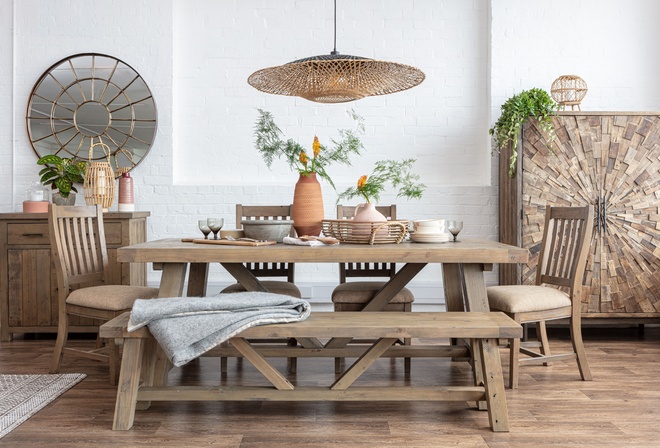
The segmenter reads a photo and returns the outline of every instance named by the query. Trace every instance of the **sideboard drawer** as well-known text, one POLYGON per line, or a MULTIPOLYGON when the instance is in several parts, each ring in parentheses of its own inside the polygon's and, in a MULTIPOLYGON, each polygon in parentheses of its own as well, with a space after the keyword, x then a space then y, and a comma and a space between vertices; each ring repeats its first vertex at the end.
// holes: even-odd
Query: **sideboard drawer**
POLYGON ((7 241, 9 245, 49 245, 50 243, 49 238, 48 223, 9 223, 7 226, 7 241))
MULTIPOLYGON (((47 223, 9 223, 7 226, 7 241, 9 245, 50 245, 49 234, 49 228, 47 223)), ((116 246, 121 244, 122 236, 122 222, 104 222, 104 228, 107 246, 116 246)))

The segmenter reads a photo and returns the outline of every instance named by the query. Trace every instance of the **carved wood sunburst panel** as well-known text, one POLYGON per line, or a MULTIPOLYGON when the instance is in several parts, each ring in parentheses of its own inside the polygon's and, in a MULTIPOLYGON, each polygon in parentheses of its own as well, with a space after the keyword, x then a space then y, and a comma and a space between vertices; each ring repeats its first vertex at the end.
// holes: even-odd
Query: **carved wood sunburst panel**
POLYGON ((524 127, 522 167, 522 243, 532 254, 529 264, 522 268, 522 283, 533 284, 546 205, 581 206, 591 203, 596 213, 594 234, 584 282, 586 287, 582 305, 583 314, 607 314, 621 316, 632 313, 639 315, 660 316, 660 116, 653 115, 575 114, 554 117, 557 136, 553 150, 544 138, 535 121, 531 120, 524 127))

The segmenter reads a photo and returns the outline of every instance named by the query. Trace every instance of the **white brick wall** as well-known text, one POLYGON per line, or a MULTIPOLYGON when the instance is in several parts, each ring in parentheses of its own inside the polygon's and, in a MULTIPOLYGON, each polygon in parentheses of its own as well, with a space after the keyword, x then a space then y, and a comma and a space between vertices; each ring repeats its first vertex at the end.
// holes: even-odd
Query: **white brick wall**
MULTIPOLYGON (((158 137, 148 157, 134 172, 138 208, 153 213, 149 221, 149 238, 177 237, 196 233, 196 219, 217 215, 232 224, 234 203, 290 203, 296 176, 281 162, 270 172, 251 145, 256 108, 270 109, 287 135, 307 145, 316 133, 324 142, 337 135, 336 130, 353 124, 344 112, 351 107, 366 119, 365 154, 349 169, 336 167, 331 171, 340 190, 370 170, 374 161, 386 157, 418 157, 418 170, 429 187, 422 202, 397 201, 392 191, 383 196, 381 203, 398 202, 400 216, 412 219, 437 216, 460 218, 466 222, 464 235, 497 239, 496 158, 492 158, 487 130, 498 115, 501 103, 512 94, 531 87, 548 88, 557 75, 575 73, 585 78, 590 87, 583 110, 660 110, 660 85, 657 81, 659 33, 654 21, 660 16, 660 2, 649 0, 526 1, 522 0, 348 0, 339 2, 337 47, 340 52, 416 65, 426 73, 425 83, 411 90, 389 96, 369 98, 345 105, 319 105, 300 99, 262 94, 246 84, 246 77, 257 69, 316 54, 327 54, 332 48, 332 0, 298 0, 221 2, 214 0, 141 0, 70 1, 56 0, 0 0, 0 178, 0 212, 19 211, 25 189, 38 171, 25 129, 25 108, 30 90, 43 71, 59 59, 80 52, 104 52, 126 61, 142 75, 155 95, 159 113, 158 137)), ((297 277, 304 291, 317 300, 326 301, 338 275, 334 266, 298 265, 297 277)), ((425 269, 412 286, 419 303, 437 301, 435 289, 441 282, 437 266, 425 269)), ((211 271, 212 291, 231 279, 217 266, 211 271)), ((324 184, 326 216, 334 216, 335 192, 324 184)), ((158 273, 150 273, 150 282, 158 281, 158 273)), ((494 272, 486 280, 497 281, 494 272)))

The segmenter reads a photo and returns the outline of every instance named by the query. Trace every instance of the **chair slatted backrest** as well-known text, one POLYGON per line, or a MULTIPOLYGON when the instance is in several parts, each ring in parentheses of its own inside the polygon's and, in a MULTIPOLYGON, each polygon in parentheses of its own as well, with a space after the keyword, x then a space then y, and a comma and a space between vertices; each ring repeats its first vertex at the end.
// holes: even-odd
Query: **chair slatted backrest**
MULTIPOLYGON (((241 221, 246 220, 291 220, 291 205, 248 205, 236 204, 236 228, 241 228, 241 221)), ((246 267, 257 277, 286 277, 288 282, 294 283, 294 263, 246 263, 246 267)))
MULTIPOLYGON (((392 263, 340 263, 340 283, 345 283, 347 278, 366 277, 381 277, 392 278, 396 272, 396 264, 392 263)), ((354 218, 356 206, 347 206, 339 204, 337 207, 337 219, 349 219, 354 218)), ((396 220, 396 204, 386 206, 376 206, 376 210, 385 216, 389 220, 396 220)))
POLYGON ((81 284, 105 282, 108 262, 101 206, 59 206, 53 204, 49 205, 49 228, 51 236, 51 248, 57 269, 57 273, 60 286, 67 288, 71 286, 81 284))
POLYGON ((582 207, 548 207, 546 214, 544 232, 537 270, 536 285, 547 284, 570 288, 574 290, 581 286, 593 231, 594 208, 590 206, 582 207))

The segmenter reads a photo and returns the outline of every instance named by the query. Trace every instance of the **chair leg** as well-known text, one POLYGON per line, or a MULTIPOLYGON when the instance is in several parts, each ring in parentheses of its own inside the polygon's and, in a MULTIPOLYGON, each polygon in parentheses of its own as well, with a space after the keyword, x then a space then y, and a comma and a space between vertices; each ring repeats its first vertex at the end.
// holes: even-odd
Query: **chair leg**
MULTIPOLYGON (((287 371, 290 373, 296 373, 297 371, 297 358, 287 358, 287 371)), ((296 347, 297 345, 297 340, 294 338, 289 338, 288 342, 287 340, 287 345, 292 347, 296 347)))
POLYGON ((220 361, 221 371, 221 375, 222 377, 226 376, 227 372, 228 357, 221 357, 220 361))
MULTIPOLYGON (((570 326, 571 339, 574 351, 577 356, 577 362, 581 377, 585 381, 592 381, 592 374, 588 363, 581 333, 580 317, 578 313, 577 318, 572 316, 570 326)), ((580 311, 578 306, 578 309, 577 313, 581 312, 580 311)))
POLYGON ((520 346, 520 339, 515 338, 509 340, 510 353, 509 366, 509 387, 512 389, 517 389, 518 387, 519 364, 520 346))
POLYGON ((53 354, 52 356, 50 372, 52 374, 59 373, 61 366, 63 349, 66 344, 68 337, 68 314, 64 312, 59 313, 58 332, 53 354))
POLYGON ((343 359, 344 358, 335 358, 335 374, 340 374, 341 372, 341 366, 343 359))
MULTIPOLYGON (((404 358, 404 373, 406 374, 410 374, 411 372, 411 358, 407 357, 408 358, 404 358)), ((411 344, 412 339, 410 338, 405 338, 404 341, 404 346, 410 346, 411 344)))
MULTIPOLYGON (((548 338, 547 336, 546 325, 545 321, 540 321, 536 323, 536 328, 537 338, 540 344, 540 353, 545 356, 549 356, 551 355, 548 338)), ((551 363, 547 362, 542 365, 547 366, 551 365, 551 363)))
POLYGON ((108 339, 108 343, 109 368, 110 384, 114 386, 117 385, 119 375, 120 367, 120 358, 119 353, 118 346, 114 339, 108 339))

